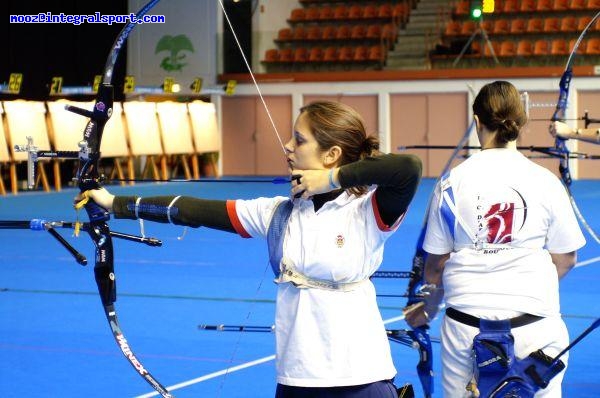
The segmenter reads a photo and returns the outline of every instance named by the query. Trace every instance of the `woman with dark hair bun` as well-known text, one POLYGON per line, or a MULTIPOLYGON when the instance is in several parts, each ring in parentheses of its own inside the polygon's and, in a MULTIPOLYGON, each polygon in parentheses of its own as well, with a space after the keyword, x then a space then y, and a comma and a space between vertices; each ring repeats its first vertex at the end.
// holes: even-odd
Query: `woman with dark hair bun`
MULTIPOLYGON (((568 345, 569 336, 559 308, 559 281, 576 263, 576 250, 586 244, 565 190, 555 174, 529 160, 517 150, 516 141, 527 119, 517 89, 509 82, 497 81, 484 86, 475 98, 472 108, 482 150, 469 158, 440 179, 431 202, 423 248, 427 252, 425 278, 430 287, 425 306, 408 312, 407 320, 413 327, 428 323, 438 310, 443 298, 447 306, 441 329, 442 347, 442 381, 445 397, 481 396, 486 397, 560 397, 564 371, 545 372, 550 365, 546 356, 553 357, 568 345), (519 368, 529 360, 542 375, 551 378, 549 385, 544 389, 527 378, 519 368), (516 379, 506 380, 509 375, 521 377, 533 384, 528 394, 516 379), (491 395, 496 389, 505 392, 491 395)), ((562 359, 566 366, 566 354, 562 359)))
POLYGON ((392 379, 396 374, 385 329, 376 301, 375 289, 369 278, 381 265, 385 242, 400 224, 415 193, 421 176, 421 161, 413 155, 380 154, 378 139, 366 134, 363 120, 355 110, 341 103, 322 101, 304 105, 295 123, 292 138, 285 146, 292 182, 289 197, 259 198, 251 200, 208 200, 189 197, 167 196, 142 198, 135 196, 113 196, 104 189, 89 191, 88 195, 101 206, 113 212, 117 218, 143 219, 196 227, 202 226, 239 234, 244 238, 257 237, 268 239, 271 266, 277 275, 278 288, 275 321, 276 346, 277 398, 398 398, 392 379))

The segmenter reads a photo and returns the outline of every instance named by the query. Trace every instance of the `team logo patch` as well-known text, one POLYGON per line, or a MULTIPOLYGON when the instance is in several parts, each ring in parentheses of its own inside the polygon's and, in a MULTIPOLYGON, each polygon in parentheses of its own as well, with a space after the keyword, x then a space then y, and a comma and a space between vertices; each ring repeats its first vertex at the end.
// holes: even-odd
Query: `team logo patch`
POLYGON ((340 234, 336 236, 336 244, 338 247, 339 248, 343 247, 343 246, 345 242, 345 238, 340 234))

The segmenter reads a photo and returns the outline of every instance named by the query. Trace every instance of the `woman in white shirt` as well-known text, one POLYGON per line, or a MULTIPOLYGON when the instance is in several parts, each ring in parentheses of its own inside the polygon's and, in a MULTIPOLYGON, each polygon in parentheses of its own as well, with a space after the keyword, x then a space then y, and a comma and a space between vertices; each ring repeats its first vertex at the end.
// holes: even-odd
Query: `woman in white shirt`
POLYGON ((281 204, 291 204, 288 221, 283 222, 281 253, 271 263, 279 278, 275 323, 276 342, 277 398, 317 397, 330 398, 397 398, 397 392, 392 383, 395 373, 385 330, 377 305, 374 287, 369 278, 382 263, 384 243, 397 228, 403 218, 420 180, 421 161, 413 155, 379 155, 377 138, 366 134, 362 117, 355 111, 342 103, 323 101, 304 106, 295 124, 292 138, 286 145, 287 159, 293 178, 289 203, 286 197, 262 198, 251 200, 206 200, 197 198, 169 196, 145 198, 133 197, 115 197, 104 190, 95 190, 89 194, 98 204, 114 212, 117 218, 140 218, 196 227, 201 226, 237 233, 243 237, 267 237, 276 211, 281 204))
MULTIPOLYGON (((444 396, 454 398, 470 396, 475 387, 472 380, 475 375, 472 356, 473 339, 480 331, 481 320, 500 320, 511 319, 509 331, 514 337, 514 354, 520 359, 541 348, 548 356, 555 356, 568 345, 568 333, 560 314, 558 282, 576 263, 576 252, 585 242, 564 187, 551 172, 529 160, 516 149, 516 142, 527 119, 516 88, 508 82, 496 81, 483 87, 474 101, 473 110, 478 136, 482 149, 439 179, 429 212, 427 229, 423 247, 427 254, 425 276, 427 282, 437 286, 424 307, 411 312, 406 318, 414 327, 427 323, 444 297, 447 307, 442 326, 442 369, 444 396)), ((560 397, 563 372, 552 379, 548 387, 536 393, 536 397, 560 397)))

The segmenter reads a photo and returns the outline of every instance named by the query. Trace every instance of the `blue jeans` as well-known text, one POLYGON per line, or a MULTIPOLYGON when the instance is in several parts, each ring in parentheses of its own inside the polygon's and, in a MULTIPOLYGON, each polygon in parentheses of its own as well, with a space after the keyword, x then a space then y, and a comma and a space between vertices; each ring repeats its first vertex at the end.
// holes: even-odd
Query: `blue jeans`
POLYGON ((387 380, 361 385, 337 387, 298 387, 279 384, 277 386, 275 398, 397 398, 398 396, 395 387, 391 380, 387 380))

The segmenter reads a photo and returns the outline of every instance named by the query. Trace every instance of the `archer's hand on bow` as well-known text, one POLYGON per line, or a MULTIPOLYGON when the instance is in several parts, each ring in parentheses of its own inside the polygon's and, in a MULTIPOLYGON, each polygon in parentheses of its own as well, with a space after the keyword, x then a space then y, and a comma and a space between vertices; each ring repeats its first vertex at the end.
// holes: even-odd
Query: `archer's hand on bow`
POLYGON ((415 303, 403 308, 403 312, 405 316, 405 320, 410 326, 414 328, 428 324, 436 317, 441 307, 444 291, 442 287, 438 287, 434 284, 425 284, 420 290, 420 292, 424 297, 423 301, 415 303))
POLYGON ((75 206, 77 207, 83 203, 83 205, 89 200, 91 200, 103 208, 112 213, 113 203, 115 196, 108 191, 104 188, 95 189, 86 191, 79 194, 75 198, 75 206))
POLYGON ((304 199, 308 199, 314 195, 329 192, 340 188, 340 184, 338 178, 339 168, 334 168, 332 169, 316 169, 304 170, 296 169, 292 170, 291 197, 299 197, 304 199))
POLYGON ((549 128, 549 132, 553 138, 568 139, 572 137, 569 136, 574 133, 573 129, 566 124, 559 121, 555 121, 550 124, 549 128))

